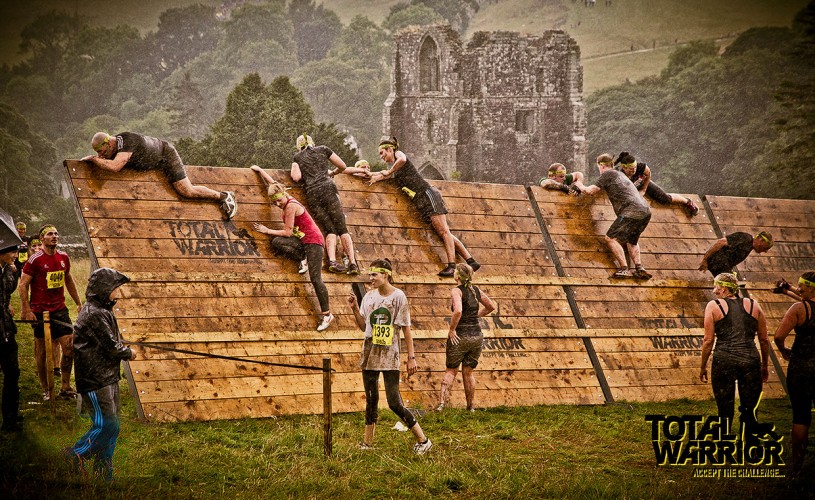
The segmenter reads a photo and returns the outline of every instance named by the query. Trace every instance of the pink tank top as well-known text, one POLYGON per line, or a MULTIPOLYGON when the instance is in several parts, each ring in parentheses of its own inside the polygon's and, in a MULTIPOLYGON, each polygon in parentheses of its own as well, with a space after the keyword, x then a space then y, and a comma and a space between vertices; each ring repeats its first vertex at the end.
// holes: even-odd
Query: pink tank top
POLYGON ((324 247, 324 239, 321 232, 308 212, 299 201, 293 198, 289 198, 283 210, 282 218, 285 224, 285 210, 289 203, 293 202, 304 208, 303 214, 295 216, 294 225, 299 231, 305 234, 300 240, 305 244, 317 244, 324 247))

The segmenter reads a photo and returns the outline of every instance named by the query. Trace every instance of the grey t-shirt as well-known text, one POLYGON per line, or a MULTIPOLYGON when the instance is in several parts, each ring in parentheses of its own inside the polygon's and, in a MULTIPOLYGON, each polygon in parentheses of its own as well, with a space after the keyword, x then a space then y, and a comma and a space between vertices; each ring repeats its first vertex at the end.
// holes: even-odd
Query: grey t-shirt
POLYGON ((363 370, 378 370, 383 371, 400 369, 399 353, 400 349, 400 335, 401 327, 410 326, 410 313, 407 299, 403 291, 397 288, 389 295, 383 296, 375 289, 367 292, 360 306, 360 312, 366 322, 365 337, 359 365, 363 370))
POLYGON ((622 172, 610 169, 602 173, 595 184, 606 191, 615 213, 618 217, 623 216, 632 219, 643 219, 650 214, 650 207, 631 181, 622 172))

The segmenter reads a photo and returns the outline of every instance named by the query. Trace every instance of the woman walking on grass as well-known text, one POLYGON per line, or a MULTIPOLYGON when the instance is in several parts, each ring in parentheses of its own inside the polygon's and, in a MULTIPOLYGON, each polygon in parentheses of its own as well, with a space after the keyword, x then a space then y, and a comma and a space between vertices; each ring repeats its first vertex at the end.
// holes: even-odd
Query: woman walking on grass
POLYGON ((366 399, 365 420, 366 424, 363 441, 360 445, 360 449, 372 449, 376 423, 378 419, 378 406, 379 398, 378 383, 380 372, 384 378, 385 390, 389 407, 405 424, 417 439, 413 451, 420 456, 427 453, 433 444, 426 436, 414 416, 403 404, 399 389, 400 371, 400 333, 404 334, 408 357, 407 366, 408 376, 413 375, 417 369, 414 347, 410 327, 410 313, 407 299, 403 291, 393 286, 392 267, 389 259, 381 259, 373 262, 368 272, 371 288, 358 305, 355 294, 349 294, 348 302, 352 310, 356 324, 365 334, 360 362, 366 399))

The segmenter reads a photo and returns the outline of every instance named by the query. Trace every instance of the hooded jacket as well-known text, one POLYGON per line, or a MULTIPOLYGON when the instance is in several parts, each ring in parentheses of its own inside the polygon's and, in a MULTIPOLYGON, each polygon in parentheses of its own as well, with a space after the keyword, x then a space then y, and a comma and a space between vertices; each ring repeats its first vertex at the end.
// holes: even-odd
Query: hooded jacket
POLYGON ((86 293, 86 303, 79 314, 74 327, 73 347, 74 351, 75 375, 77 390, 82 393, 87 393, 117 382, 121 379, 120 370, 120 361, 130 359, 132 355, 132 350, 123 344, 116 319, 112 309, 116 302, 110 300, 110 294, 116 288, 128 282, 129 278, 114 269, 100 268, 93 272, 89 280, 86 293))
POLYGON ((16 269, 13 263, 6 266, 0 265, 0 344, 14 341, 17 329, 12 316, 9 310, 10 298, 17 286, 17 280, 16 269))

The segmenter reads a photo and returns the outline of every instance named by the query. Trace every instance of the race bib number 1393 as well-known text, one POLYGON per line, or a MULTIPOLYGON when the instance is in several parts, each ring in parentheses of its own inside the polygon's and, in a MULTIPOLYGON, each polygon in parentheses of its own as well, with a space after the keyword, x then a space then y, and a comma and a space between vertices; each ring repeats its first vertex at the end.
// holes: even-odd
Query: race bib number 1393
POLYGON ((393 325, 372 325, 372 340, 374 345, 391 346, 393 342, 393 338, 394 330, 393 325))

